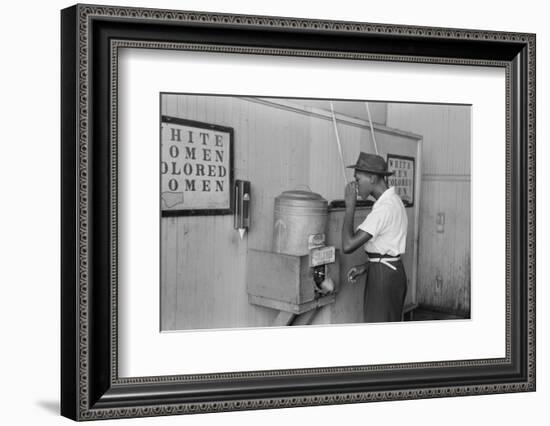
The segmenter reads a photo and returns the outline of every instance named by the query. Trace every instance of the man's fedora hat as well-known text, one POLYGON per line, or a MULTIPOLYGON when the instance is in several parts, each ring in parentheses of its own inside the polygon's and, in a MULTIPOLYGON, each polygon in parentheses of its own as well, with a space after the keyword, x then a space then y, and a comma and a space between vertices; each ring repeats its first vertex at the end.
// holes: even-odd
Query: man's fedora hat
POLYGON ((388 171, 387 165, 385 160, 381 156, 367 153, 361 151, 357 160, 356 164, 348 166, 346 168, 353 168, 357 170, 379 175, 386 176, 392 175, 395 173, 392 171, 388 171))

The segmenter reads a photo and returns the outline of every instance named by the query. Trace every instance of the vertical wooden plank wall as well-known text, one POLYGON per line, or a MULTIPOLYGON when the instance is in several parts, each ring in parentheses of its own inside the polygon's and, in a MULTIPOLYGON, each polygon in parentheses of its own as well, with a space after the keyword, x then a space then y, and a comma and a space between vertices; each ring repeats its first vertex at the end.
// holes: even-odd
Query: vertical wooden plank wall
POLYGON ((470 314, 470 234, 471 190, 470 186, 471 142, 470 130, 471 118, 471 108, 467 106, 388 104, 388 126, 410 131, 423 135, 422 189, 418 276, 418 301, 429 308, 463 316, 470 314), (437 221, 442 219, 444 214, 444 226, 437 225, 437 221))
MULTIPOLYGON (((161 330, 238 327, 253 324, 257 326, 269 325, 277 313, 264 308, 253 306, 248 303, 245 279, 248 238, 240 239, 237 231, 233 230, 233 217, 229 215, 211 216, 189 216, 162 218, 162 234, 166 235, 161 248, 162 279, 161 308, 161 330)), ((261 117, 265 112, 259 111, 248 102, 228 97, 186 96, 166 95, 163 99, 162 111, 165 115, 233 127, 235 131, 234 158, 234 178, 251 180, 259 185, 269 184, 270 174, 255 173, 263 168, 275 167, 283 161, 273 162, 274 154, 287 154, 289 150, 278 150, 266 143, 264 152, 256 144, 264 138, 259 133, 276 134, 273 129, 262 129, 257 120, 269 121, 261 117), (256 161, 248 162, 249 156, 256 161)), ((263 210, 263 196, 253 189, 254 214, 263 210)), ((252 216, 252 223, 257 222, 258 217, 252 216)), ((252 238, 262 238, 252 234, 252 238)))

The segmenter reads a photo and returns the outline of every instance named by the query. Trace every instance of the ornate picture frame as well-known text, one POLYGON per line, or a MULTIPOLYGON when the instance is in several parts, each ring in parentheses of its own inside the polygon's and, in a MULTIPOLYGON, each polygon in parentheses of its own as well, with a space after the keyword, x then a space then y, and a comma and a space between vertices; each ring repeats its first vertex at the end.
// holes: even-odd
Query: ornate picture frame
POLYGON ((535 391, 535 34, 531 34, 256 16, 85 5, 77 5, 61 11, 62 84, 61 175, 62 206, 61 359, 61 414, 75 420, 87 420, 381 401, 535 391), (117 72, 119 48, 178 50, 301 57, 494 67, 506 70, 506 175, 502 177, 506 185, 506 283, 506 348, 504 357, 466 360, 363 365, 328 365, 322 368, 289 369, 143 377, 119 377, 118 258, 125 254, 118 252, 119 203, 117 125, 117 93, 121 77, 117 72))

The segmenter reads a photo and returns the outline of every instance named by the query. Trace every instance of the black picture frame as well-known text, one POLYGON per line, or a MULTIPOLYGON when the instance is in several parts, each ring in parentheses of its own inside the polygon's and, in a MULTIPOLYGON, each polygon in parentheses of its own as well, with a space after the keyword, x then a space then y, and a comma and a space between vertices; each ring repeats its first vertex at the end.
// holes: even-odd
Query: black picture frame
POLYGON ((61 414, 75 420, 84 420, 287 407, 529 391, 535 391, 535 34, 300 19, 85 5, 77 5, 61 11, 62 86, 61 153, 62 232, 61 309, 61 414), (116 108, 112 108, 117 89, 116 52, 122 46, 165 48, 183 43, 207 50, 274 55, 294 54, 301 56, 442 64, 481 65, 506 69, 506 177, 506 265, 506 354, 505 358, 367 366, 329 366, 319 369, 283 370, 185 376, 119 378, 117 351, 117 183, 116 108))

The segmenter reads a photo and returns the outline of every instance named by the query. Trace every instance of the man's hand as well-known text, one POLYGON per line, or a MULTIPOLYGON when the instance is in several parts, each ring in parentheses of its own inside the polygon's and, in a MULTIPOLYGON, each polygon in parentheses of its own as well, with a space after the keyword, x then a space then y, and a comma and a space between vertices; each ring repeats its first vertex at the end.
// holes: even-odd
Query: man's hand
POLYGON ((355 181, 351 181, 353 182, 348 183, 345 188, 345 196, 344 198, 346 207, 355 208, 357 199, 357 184, 355 181))
POLYGON ((366 273, 369 267, 365 264, 361 264, 363 265, 358 265, 351 268, 349 270, 347 274, 348 282, 355 284, 357 281, 357 277, 358 277, 366 273))

